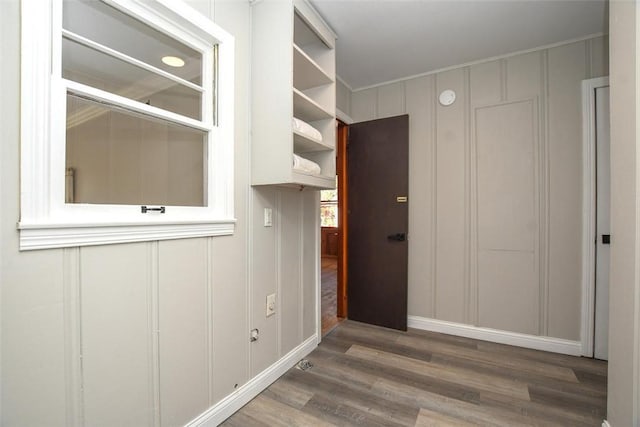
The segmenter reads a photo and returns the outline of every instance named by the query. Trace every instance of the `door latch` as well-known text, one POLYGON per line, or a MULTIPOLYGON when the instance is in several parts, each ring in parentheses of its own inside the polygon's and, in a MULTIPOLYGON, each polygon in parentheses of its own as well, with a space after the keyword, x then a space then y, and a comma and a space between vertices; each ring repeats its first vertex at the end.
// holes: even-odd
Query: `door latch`
POLYGON ((602 237, 602 244, 610 244, 610 235, 608 234, 603 234, 602 237))
POLYGON ((395 233, 397 234, 392 234, 387 236, 387 239, 391 241, 400 241, 398 242, 406 241, 406 233, 395 233))

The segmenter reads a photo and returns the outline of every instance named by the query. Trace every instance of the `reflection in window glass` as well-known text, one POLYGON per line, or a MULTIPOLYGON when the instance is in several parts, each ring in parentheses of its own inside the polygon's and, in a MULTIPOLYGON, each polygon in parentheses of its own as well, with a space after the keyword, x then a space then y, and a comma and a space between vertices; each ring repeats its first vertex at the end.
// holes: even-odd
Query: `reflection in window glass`
POLYGON ((165 34, 101 1, 91 0, 64 0, 63 5, 63 28, 81 36, 175 75, 183 79, 200 85, 202 81, 202 54, 188 46, 165 34), (185 64, 181 67, 173 67, 162 62, 162 56, 174 56, 183 60, 185 64))
POLYGON ((73 95, 67 95, 66 163, 66 190, 65 199, 67 203, 180 206, 207 206, 206 133, 201 131, 159 120, 89 101, 73 95))
POLYGON ((202 94, 198 91, 156 74, 73 41, 62 39, 62 76, 67 79, 113 93, 140 102, 198 120, 201 120, 201 100, 202 94))

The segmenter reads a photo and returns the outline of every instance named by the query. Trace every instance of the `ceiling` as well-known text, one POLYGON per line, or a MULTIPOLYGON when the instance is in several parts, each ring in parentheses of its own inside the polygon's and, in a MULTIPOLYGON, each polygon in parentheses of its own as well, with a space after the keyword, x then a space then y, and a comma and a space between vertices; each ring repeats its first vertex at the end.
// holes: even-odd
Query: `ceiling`
POLYGON ((608 31, 608 3, 603 0, 347 0, 310 0, 338 36, 336 52, 337 75, 354 90, 390 81, 491 57, 498 56, 608 31))

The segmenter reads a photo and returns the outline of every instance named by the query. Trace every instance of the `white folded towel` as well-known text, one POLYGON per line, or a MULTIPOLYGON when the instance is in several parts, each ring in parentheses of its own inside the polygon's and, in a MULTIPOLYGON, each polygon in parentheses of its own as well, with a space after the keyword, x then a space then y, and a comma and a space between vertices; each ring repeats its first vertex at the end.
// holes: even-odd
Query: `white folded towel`
POLYGON ((293 129, 311 138, 321 142, 322 140, 322 134, 316 129, 307 123, 297 118, 293 117, 292 121, 293 129))
POLYGON ((293 154, 293 169, 297 171, 311 174, 315 174, 319 175, 321 173, 321 169, 319 165, 312 161, 299 156, 297 154, 293 154))

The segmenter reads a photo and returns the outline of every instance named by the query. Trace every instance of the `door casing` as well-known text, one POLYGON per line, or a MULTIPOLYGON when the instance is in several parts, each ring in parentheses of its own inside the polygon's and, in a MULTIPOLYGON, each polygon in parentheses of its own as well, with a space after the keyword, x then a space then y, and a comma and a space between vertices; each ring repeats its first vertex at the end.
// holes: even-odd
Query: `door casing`
POLYGON ((596 232, 596 152, 595 89, 609 86, 609 77, 601 77, 582 81, 583 152, 583 220, 582 243, 582 268, 581 341, 581 354, 586 357, 593 357, 594 350, 595 285, 595 271, 596 261, 595 242, 597 237, 596 232))

